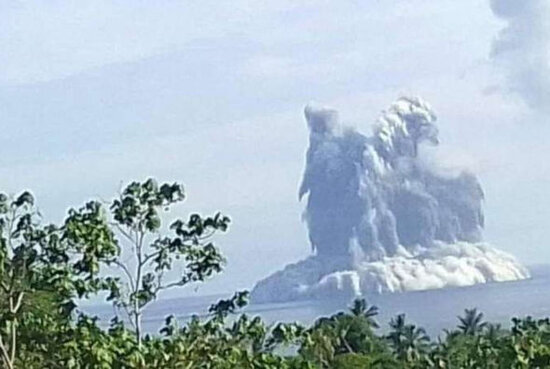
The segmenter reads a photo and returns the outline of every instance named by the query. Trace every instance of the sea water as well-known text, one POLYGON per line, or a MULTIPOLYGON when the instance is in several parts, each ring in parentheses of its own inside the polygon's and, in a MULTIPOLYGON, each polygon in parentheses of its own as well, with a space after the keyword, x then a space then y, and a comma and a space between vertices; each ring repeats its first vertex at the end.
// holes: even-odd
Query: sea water
MULTIPOLYGON (((436 337, 446 329, 455 328, 458 322, 457 316, 462 315, 465 308, 476 308, 484 313, 485 320, 508 326, 512 317, 523 317, 529 315, 535 317, 550 317, 550 264, 530 267, 532 278, 527 280, 482 284, 467 287, 385 294, 375 294, 364 296, 370 304, 378 306, 380 312, 377 318, 381 332, 387 330, 390 319, 398 314, 405 313, 408 321, 425 328, 432 337, 436 337)), ((286 322, 298 322, 306 325, 310 324, 320 317, 329 315, 347 309, 351 301, 325 299, 321 300, 268 304, 251 304, 243 310, 247 314, 261 316, 267 323, 286 322)), ((193 315, 206 316, 209 306, 220 299, 229 297, 229 295, 187 297, 159 300, 148 306, 144 313, 143 326, 145 331, 155 334, 162 327, 167 316, 173 315, 182 323, 193 315)), ((99 317, 102 324, 106 325, 115 312, 107 304, 82 307, 85 312, 99 317)))

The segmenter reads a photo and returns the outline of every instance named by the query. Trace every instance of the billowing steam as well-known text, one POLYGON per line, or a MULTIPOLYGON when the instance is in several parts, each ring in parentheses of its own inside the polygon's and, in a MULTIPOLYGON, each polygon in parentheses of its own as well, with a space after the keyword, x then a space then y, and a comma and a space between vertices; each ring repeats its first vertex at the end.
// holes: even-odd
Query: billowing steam
POLYGON ((503 67, 507 76, 508 88, 517 93, 532 107, 537 109, 548 110, 550 101, 550 2, 546 0, 491 0, 491 8, 496 16, 506 21, 506 25, 493 43, 492 54, 493 59, 503 67))
POLYGON ((483 192, 477 178, 465 170, 452 177, 440 175, 419 161, 422 144, 439 145, 435 115, 428 104, 419 98, 402 97, 395 102, 378 118, 371 136, 366 136, 353 129, 340 127, 337 111, 308 105, 305 109, 305 116, 310 132, 310 144, 307 152, 304 176, 299 191, 300 199, 307 195, 305 214, 311 244, 315 255, 280 272, 259 283, 252 294, 257 300, 286 300, 324 296, 333 292, 342 292, 356 295, 370 291, 397 291, 460 286, 489 282, 525 278, 529 274, 510 256, 481 243, 484 222, 482 208, 483 192))

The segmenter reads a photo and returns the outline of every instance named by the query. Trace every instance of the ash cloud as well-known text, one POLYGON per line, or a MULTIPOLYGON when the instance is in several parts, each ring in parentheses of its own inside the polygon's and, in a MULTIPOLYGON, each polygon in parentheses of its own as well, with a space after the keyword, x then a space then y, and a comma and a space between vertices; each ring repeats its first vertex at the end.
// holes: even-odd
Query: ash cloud
POLYGON ((299 192, 300 198, 308 194, 305 215, 312 247, 319 256, 341 255, 350 252, 352 245, 358 245, 360 252, 370 260, 378 260, 383 257, 395 255, 400 245, 409 249, 417 247, 430 247, 437 241, 452 243, 459 241, 480 242, 483 225, 482 201, 483 193, 476 177, 464 170, 454 177, 440 175, 418 161, 420 146, 425 142, 436 146, 439 142, 435 115, 430 106, 420 98, 403 97, 394 102, 375 123, 372 136, 366 136, 353 129, 340 127, 337 113, 329 109, 309 106, 305 110, 305 116, 310 132, 310 143, 306 156, 306 168, 299 192))
POLYGON ((251 293, 254 302, 292 301, 302 299, 335 297, 350 298, 370 293, 393 292, 464 286, 473 284, 514 280, 528 278, 530 273, 512 256, 481 242, 484 223, 483 206, 484 193, 476 177, 464 169, 451 176, 422 161, 422 145, 439 145, 436 116, 429 105, 418 97, 402 97, 385 110, 374 125, 372 134, 367 136, 354 129, 341 127, 336 110, 308 105, 305 109, 305 117, 310 133, 303 179, 299 189, 299 198, 306 201, 304 216, 314 254, 258 282, 251 293))
POLYGON ((491 54, 492 59, 503 68, 506 74, 508 89, 520 95, 527 104, 533 108, 540 110, 548 111, 550 100, 550 2, 546 0, 491 0, 490 4, 493 12, 497 17, 505 21, 506 25, 500 32, 493 42, 491 54))

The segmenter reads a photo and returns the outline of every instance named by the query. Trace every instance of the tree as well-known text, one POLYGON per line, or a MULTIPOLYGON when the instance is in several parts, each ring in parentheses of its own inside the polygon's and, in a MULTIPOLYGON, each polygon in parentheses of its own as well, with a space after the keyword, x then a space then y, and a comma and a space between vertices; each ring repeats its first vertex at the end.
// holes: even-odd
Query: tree
POLYGON ((369 305, 365 299, 355 299, 350 310, 350 311, 354 317, 361 317, 365 319, 373 328, 379 328, 378 324, 374 318, 378 315, 379 311, 378 312, 378 307, 373 305, 369 305))
POLYGON ((17 349, 18 328, 20 317, 20 311, 24 304, 24 296, 35 287, 37 269, 39 261, 38 252, 35 248, 35 243, 33 235, 37 230, 33 221, 36 214, 34 210, 34 200, 30 193, 24 192, 15 200, 11 200, 4 194, 0 194, 0 229, 1 233, 0 244, 0 284, 2 300, 2 306, 0 318, 1 322, 0 347, 0 353, 5 367, 9 369, 14 368, 17 349))
POLYGON ((378 313, 378 309, 373 306, 369 306, 364 299, 356 299, 348 312, 339 312, 327 318, 319 318, 312 327, 305 332, 303 341, 299 351, 304 357, 318 363, 324 367, 331 367, 335 358, 340 355, 353 354, 369 355, 373 360, 379 357, 384 357, 388 352, 383 341, 375 335, 374 330, 378 325, 374 318, 378 313))
POLYGON ((183 186, 177 183, 165 183, 159 186, 153 178, 142 182, 131 182, 110 204, 108 211, 99 201, 91 201, 78 210, 71 210, 65 224, 65 235, 73 247, 84 250, 104 243, 112 252, 89 267, 98 272, 101 265, 118 270, 118 274, 107 279, 110 291, 109 300, 127 315, 140 346, 142 338, 142 318, 144 308, 158 297, 159 292, 172 288, 184 286, 193 282, 203 281, 210 276, 221 271, 225 260, 219 251, 210 240, 217 231, 226 231, 229 223, 229 218, 218 213, 212 217, 204 218, 197 214, 192 214, 187 221, 176 219, 171 222, 168 229, 163 228, 163 212, 168 212, 175 205, 182 202, 185 198, 183 186), (169 271, 180 268, 177 275, 169 271))
POLYGON ((351 354, 343 354, 335 358, 330 369, 395 369, 402 368, 390 355, 379 355, 375 356, 373 355, 351 354))
POLYGON ((483 321, 483 313, 480 312, 479 313, 476 308, 473 309, 466 309, 463 317, 458 316, 459 322, 458 329, 463 333, 469 335, 475 335, 481 332, 487 325, 487 323, 483 321))
POLYGON ((89 293, 97 291, 104 286, 103 281, 94 272, 93 265, 108 249, 97 248, 93 243, 85 250, 72 248, 63 237, 64 230, 53 225, 43 225, 32 194, 26 191, 13 198, 0 193, 0 357, 4 367, 10 369, 15 368, 18 357, 18 349, 22 344, 40 350, 51 328, 58 323, 67 323, 75 305, 73 301, 74 297, 86 297, 89 293), (38 327, 45 328, 39 332, 38 327))
POLYGON ((427 353, 430 339, 423 328, 419 328, 411 324, 406 324, 405 315, 401 314, 390 321, 390 326, 391 330, 387 337, 392 348, 396 356, 401 360, 408 362, 412 362, 418 360, 427 353))

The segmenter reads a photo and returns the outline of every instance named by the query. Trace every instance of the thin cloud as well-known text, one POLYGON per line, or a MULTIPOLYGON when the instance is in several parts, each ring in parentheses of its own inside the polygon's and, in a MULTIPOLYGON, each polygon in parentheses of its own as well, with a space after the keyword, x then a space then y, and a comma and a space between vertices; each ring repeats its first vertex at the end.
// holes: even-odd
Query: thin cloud
POLYGON ((550 3, 546 0, 531 0, 527 1, 507 0, 491 0, 491 8, 495 15, 507 23, 495 39, 492 45, 491 57, 505 72, 507 90, 517 94, 530 106, 537 110, 548 111, 550 106, 550 3))

